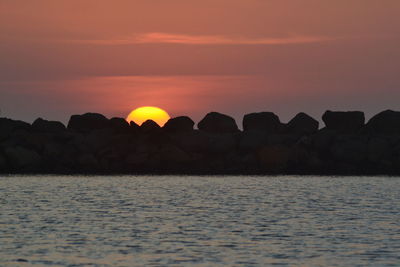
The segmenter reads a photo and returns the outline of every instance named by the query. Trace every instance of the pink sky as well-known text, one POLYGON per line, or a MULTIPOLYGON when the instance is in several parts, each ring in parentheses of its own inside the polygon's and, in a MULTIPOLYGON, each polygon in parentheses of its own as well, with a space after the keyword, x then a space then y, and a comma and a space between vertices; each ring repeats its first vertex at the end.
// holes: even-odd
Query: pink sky
POLYGON ((92 111, 107 115, 124 117, 137 106, 158 106, 168 111, 172 116, 189 115, 197 121, 209 111, 220 111, 234 116, 240 125, 243 114, 258 111, 274 111, 286 122, 297 112, 304 111, 318 118, 326 109, 347 110, 363 110, 370 116, 383 109, 400 109, 400 81, 398 71, 400 67, 400 2, 396 0, 340 0, 332 1, 310 0, 205 0, 201 1, 175 0, 162 1, 154 0, 34 0, 0 0, 0 108, 3 116, 30 121, 39 117, 66 122, 71 114, 92 111))

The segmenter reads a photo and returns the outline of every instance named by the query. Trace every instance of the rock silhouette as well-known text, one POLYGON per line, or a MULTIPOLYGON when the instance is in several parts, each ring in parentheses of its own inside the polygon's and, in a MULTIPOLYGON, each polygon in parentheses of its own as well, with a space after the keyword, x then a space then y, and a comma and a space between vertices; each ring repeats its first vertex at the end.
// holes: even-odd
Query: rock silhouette
POLYGON ((198 129, 194 129, 194 123, 189 117, 183 116, 170 119, 162 128, 150 119, 139 126, 133 122, 128 123, 122 118, 107 118, 101 114, 91 113, 71 116, 67 128, 60 122, 37 119, 33 124, 0 117, 0 173, 60 173, 109 174, 130 173, 225 174, 269 174, 276 173, 301 174, 400 174, 400 112, 386 110, 374 116, 365 124, 363 112, 348 112, 328 111, 322 116, 326 126, 318 130, 319 122, 305 113, 299 113, 285 125, 273 112, 250 113, 243 117, 243 131, 239 130, 233 117, 216 112, 208 113, 198 124, 198 129))
POLYGON ((398 112, 390 110, 386 110, 376 115, 370 119, 366 126, 367 130, 374 133, 391 134, 400 134, 400 112, 398 112))
POLYGON ((303 134, 310 134, 314 133, 318 131, 319 123, 319 122, 310 116, 302 112, 298 113, 292 120, 291 119, 287 125, 287 131, 290 133, 302 135, 303 134))
POLYGON ((168 120, 166 124, 163 127, 165 131, 173 133, 174 132, 185 132, 192 131, 193 129, 194 124, 193 120, 186 116, 182 116, 174 118, 168 120))
POLYGON ((326 111, 322 117, 322 119, 326 125, 327 129, 336 131, 345 132, 354 132, 360 130, 364 126, 365 120, 364 113, 359 111, 339 112, 326 111))
POLYGON ((229 133, 236 132, 238 131, 238 127, 234 119, 231 117, 227 115, 216 112, 211 112, 206 115, 198 124, 198 128, 203 131, 213 133, 229 133))
POLYGON ((243 127, 244 131, 265 131, 269 133, 277 133, 281 128, 281 123, 278 116, 271 112, 260 112, 258 113, 253 113, 245 115, 243 121, 243 127))

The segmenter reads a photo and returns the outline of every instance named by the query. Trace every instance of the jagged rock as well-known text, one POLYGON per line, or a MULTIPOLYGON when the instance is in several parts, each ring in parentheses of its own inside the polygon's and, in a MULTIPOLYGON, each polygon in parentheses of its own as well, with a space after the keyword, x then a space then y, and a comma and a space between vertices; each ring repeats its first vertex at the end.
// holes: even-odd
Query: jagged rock
POLYGON ((381 112, 376 115, 369 120, 365 127, 365 128, 368 132, 382 134, 400 134, 400 112, 398 111, 387 110, 382 112, 381 112))
POLYGON ((278 116, 271 112, 260 112, 258 113, 254 113, 246 114, 243 119, 243 127, 244 131, 265 131, 269 133, 276 133, 280 130, 281 126, 281 124, 280 120, 278 116))
POLYGON ((7 168, 8 167, 7 164, 5 157, 1 154, 0 155, 0 174, 3 170, 4 172, 7 168))
POLYGON ((134 132, 139 132, 140 130, 140 126, 133 121, 132 121, 128 124, 130 125, 130 129, 134 132))
POLYGON ((159 151, 161 161, 163 162, 182 163, 192 160, 189 154, 177 147, 173 145, 169 144, 162 146, 159 151))
POLYGON ((149 158, 149 153, 145 152, 135 152, 137 153, 132 153, 127 156, 125 161, 126 163, 127 164, 131 166, 132 165, 142 165, 148 162, 149 158))
POLYGON ((81 170, 86 171, 97 171, 99 168, 99 163, 95 156, 92 154, 89 153, 85 154, 79 155, 77 161, 81 170))
POLYGON ((327 129, 328 128, 324 128, 320 130, 316 133, 316 134, 312 136, 312 147, 318 151, 324 151, 329 150, 329 149, 333 142, 335 138, 335 132, 327 129))
POLYGON ((66 128, 61 122, 55 121, 51 121, 45 120, 41 118, 37 118, 32 125, 32 128, 34 131, 48 133, 58 133, 62 132, 66 130, 66 128))
POLYGON ((181 134, 174 136, 174 142, 182 149, 187 152, 195 152, 202 153, 209 150, 210 144, 210 140, 209 136, 205 133, 197 130, 193 130, 195 131, 181 133, 181 134))
POLYGON ((340 112, 327 111, 323 114, 322 119, 325 124, 327 129, 340 132, 355 132, 361 129, 364 125, 365 121, 365 117, 363 112, 358 111, 340 112))
POLYGON ((111 138, 113 133, 111 129, 100 129, 102 130, 98 130, 92 131, 84 136, 83 143, 89 147, 90 147, 91 151, 96 152, 97 152, 109 145, 111 138))
POLYGON ((146 120, 140 127, 141 131, 145 133, 152 132, 152 131, 156 131, 160 130, 160 126, 155 122, 152 120, 146 120))
POLYGON ((318 121, 306 114, 301 112, 296 115, 292 120, 290 120, 286 127, 287 131, 290 133, 302 135, 316 133, 314 132, 318 131, 319 123, 318 121))
POLYGON ((227 115, 216 112, 211 112, 206 115, 198 124, 198 126, 199 130, 211 133, 230 133, 237 132, 238 130, 237 124, 233 118, 227 115))
POLYGON ((241 134, 241 136, 238 147, 240 151, 252 151, 260 148, 266 145, 267 145, 268 141, 266 133, 262 131, 246 131, 241 134))
POLYGON ((163 129, 168 132, 173 132, 171 133, 177 132, 192 131, 193 129, 194 124, 193 120, 186 116, 181 116, 179 117, 173 118, 167 121, 168 122, 164 125, 163 129))
POLYGON ((130 125, 125 119, 121 118, 114 117, 109 120, 110 128, 119 133, 121 133, 128 132, 130 129, 130 125))
POLYGON ((68 129, 81 132, 86 132, 94 130, 108 128, 110 127, 109 120, 104 116, 100 114, 94 113, 85 113, 87 114, 79 115, 72 115, 69 121, 68 125, 68 129))
POLYGON ((267 134, 267 144, 270 145, 289 145, 287 146, 293 145, 297 143, 299 139, 299 136, 290 134, 267 134))
POLYGON ((390 157, 392 153, 392 148, 389 141, 381 137, 372 137, 368 142, 368 160, 372 162, 378 162, 385 158, 390 158, 390 157))
POLYGON ((29 170, 34 169, 40 166, 41 162, 41 157, 36 151, 30 150, 22 147, 16 146, 18 147, 7 147, 4 151, 5 155, 13 168, 14 169, 18 171, 19 170, 29 170))
POLYGON ((31 129, 31 125, 28 123, 21 121, 13 120, 5 118, 0 118, 0 141, 5 139, 8 137, 14 132, 19 130, 28 131, 31 129))
POLYGON ((345 138, 337 140, 333 143, 330 150, 332 155, 335 160, 342 162, 354 164, 358 164, 367 159, 367 143, 365 140, 352 137, 345 137, 345 138))
POLYGON ((236 136, 234 134, 230 133, 227 133, 223 134, 209 134, 209 146, 207 151, 205 152, 214 153, 227 153, 235 150, 237 146, 236 136))
POLYGON ((277 145, 273 146, 266 146, 261 149, 258 153, 258 158, 260 163, 260 167, 264 170, 271 172, 279 172, 287 170, 288 165, 291 157, 291 151, 288 147, 281 145, 277 145))

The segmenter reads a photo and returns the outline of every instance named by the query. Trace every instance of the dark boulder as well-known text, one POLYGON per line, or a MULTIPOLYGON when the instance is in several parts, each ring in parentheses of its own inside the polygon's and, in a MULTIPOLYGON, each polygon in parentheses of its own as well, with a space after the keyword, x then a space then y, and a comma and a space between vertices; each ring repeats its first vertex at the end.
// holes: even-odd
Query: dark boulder
POLYGON ((30 131, 31 127, 32 126, 28 123, 21 121, 14 120, 5 118, 0 118, 0 141, 8 137, 14 132, 18 131, 19 130, 26 131, 30 131))
POLYGON ((160 130, 160 126, 155 122, 152 120, 146 120, 140 127, 141 131, 145 133, 152 132, 152 131, 156 131, 160 130))
POLYGON ((292 151, 289 147, 280 145, 276 145, 272 146, 266 146, 260 149, 258 153, 258 157, 261 169, 268 172, 282 172, 287 170, 288 165, 292 155, 292 151))
POLYGON ((372 138, 368 140, 368 160, 374 163, 380 162, 382 160, 387 159, 391 157, 394 150, 389 141, 384 138, 380 137, 372 137, 372 138))
POLYGON ((211 133, 229 133, 236 132, 238 131, 238 127, 235 121, 232 117, 216 112, 211 112, 206 115, 198 124, 198 126, 199 130, 211 133))
POLYGON ((237 141, 236 134, 229 133, 225 133, 223 134, 208 134, 209 141, 209 145, 208 149, 204 152, 208 153, 223 154, 234 151, 237 147, 237 141))
POLYGON ((55 121, 51 121, 45 120, 41 118, 37 118, 32 125, 32 128, 34 131, 46 133, 58 133, 62 132, 66 130, 66 127, 61 122, 55 121))
POLYGON ((166 124, 164 125, 163 129, 168 132, 177 132, 192 131, 193 129, 194 124, 193 120, 186 116, 181 116, 179 117, 173 118, 168 120, 166 124))
POLYGON ((278 116, 271 112, 260 112, 258 113, 254 113, 246 114, 243 119, 243 130, 246 131, 264 131, 270 133, 276 133, 280 130, 281 126, 281 124, 280 120, 278 116))
POLYGON ((163 145, 158 152, 160 156, 161 161, 168 164, 169 163, 182 163, 190 161, 191 159, 190 155, 176 146, 169 144, 165 145, 163 145))
POLYGON ((387 110, 382 112, 381 112, 376 115, 369 120, 365 127, 365 130, 372 133, 385 134, 400 134, 400 112, 398 111, 387 110))
POLYGON ((88 132, 94 130, 108 128, 110 127, 109 121, 106 117, 100 114, 94 113, 85 113, 87 114, 79 115, 75 115, 71 116, 71 117, 68 124, 68 129, 81 132, 88 132))
POLYGON ((210 146, 210 139, 209 137, 206 133, 196 130, 188 132, 184 132, 178 135, 174 136, 174 140, 177 145, 182 149, 187 152, 193 152, 200 153, 208 151, 208 150, 210 146))
POLYGON ((41 157, 37 152, 23 147, 18 146, 16 147, 7 147, 4 152, 7 158, 14 170, 21 171, 33 170, 39 167, 41 163, 41 157))
POLYGON ((109 121, 110 128, 117 132, 122 133, 126 132, 130 130, 130 125, 125 119, 121 118, 113 117, 115 118, 111 118, 109 121))
POLYGON ((132 132, 139 132, 140 130, 140 126, 133 121, 132 121, 129 123, 130 129, 132 132))
POLYGON ((287 131, 290 133, 302 135, 310 134, 314 133, 318 130, 319 124, 319 122, 313 118, 306 114, 301 112, 296 115, 292 120, 290 120, 286 127, 287 131))
POLYGON ((239 142, 238 147, 240 151, 252 151, 264 146, 267 145, 268 141, 266 133, 262 131, 246 131, 241 134, 239 142))
POLYGON ((100 167, 99 163, 97 159, 93 154, 87 153, 88 154, 83 154, 79 156, 78 156, 77 160, 79 171, 88 172, 94 172, 98 171, 100 167))
POLYGON ((367 159, 368 151, 368 147, 367 140, 355 136, 351 137, 343 136, 342 138, 338 138, 332 145, 330 149, 331 154, 334 160, 341 162, 352 164, 355 166, 363 161, 367 159))
POLYGON ((8 168, 7 163, 5 157, 1 154, 0 155, 0 173, 1 173, 7 170, 7 166, 8 168))
POLYGON ((328 111, 323 114, 322 119, 325 124, 327 129, 339 132, 349 133, 350 132, 355 132, 359 130, 364 126, 365 122, 365 118, 364 113, 359 111, 338 112, 328 111))

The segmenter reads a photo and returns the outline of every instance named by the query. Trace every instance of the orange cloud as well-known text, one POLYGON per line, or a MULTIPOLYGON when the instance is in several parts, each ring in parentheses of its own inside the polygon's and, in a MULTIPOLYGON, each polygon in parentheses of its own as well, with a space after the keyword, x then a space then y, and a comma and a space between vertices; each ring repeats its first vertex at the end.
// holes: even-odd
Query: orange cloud
POLYGON ((282 38, 259 38, 237 37, 233 37, 221 35, 189 35, 181 34, 159 33, 147 33, 143 34, 140 34, 124 38, 97 40, 75 40, 72 42, 82 43, 86 43, 102 45, 118 45, 141 44, 173 44, 196 45, 281 45, 292 44, 313 43, 329 41, 337 39, 338 38, 333 38, 318 36, 294 36, 282 38))

